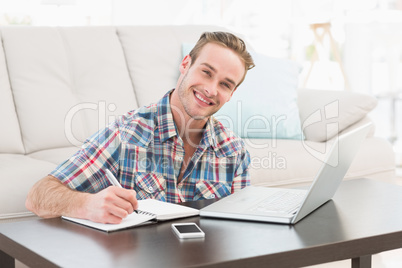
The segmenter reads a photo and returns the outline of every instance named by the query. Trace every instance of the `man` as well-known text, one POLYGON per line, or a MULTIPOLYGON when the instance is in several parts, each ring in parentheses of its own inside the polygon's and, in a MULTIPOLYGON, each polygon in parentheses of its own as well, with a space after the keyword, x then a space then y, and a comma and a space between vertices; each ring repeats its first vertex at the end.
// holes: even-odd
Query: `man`
POLYGON ((70 216, 105 223, 118 223, 138 207, 137 199, 151 198, 174 203, 208 198, 223 197, 250 184, 248 169, 250 158, 242 140, 226 129, 211 116, 227 102, 244 79, 247 71, 255 65, 242 40, 232 34, 221 32, 203 34, 192 51, 180 63, 180 76, 175 89, 167 93, 158 103, 129 112, 104 129, 89 138, 75 155, 60 165, 46 177, 35 184, 28 195, 26 203, 27 208, 42 217, 70 216), (111 186, 105 174, 106 168, 111 171, 123 187, 111 186))

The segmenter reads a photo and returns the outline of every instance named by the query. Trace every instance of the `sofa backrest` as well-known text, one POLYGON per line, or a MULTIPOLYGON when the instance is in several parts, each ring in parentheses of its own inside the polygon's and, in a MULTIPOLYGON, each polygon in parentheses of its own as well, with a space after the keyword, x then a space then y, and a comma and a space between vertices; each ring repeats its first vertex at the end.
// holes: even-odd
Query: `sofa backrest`
MULTIPOLYGON (((34 152, 39 150, 78 145, 99 128, 111 121, 117 115, 138 107, 136 98, 134 94, 123 51, 114 27, 73 27, 69 28, 41 27, 3 27, 1 32, 11 87, 26 153, 34 152)), ((2 79, 1 88, 6 87, 2 79)))
POLYGON ((6 61, 2 44, 0 41, 0 124, 1 128, 0 135, 0 153, 24 153, 24 149, 21 137, 21 134, 17 116, 15 109, 12 92, 11 91, 7 70, 6 61))
POLYGON ((156 102, 169 90, 175 88, 179 73, 179 66, 182 59, 182 44, 196 44, 202 32, 226 30, 216 26, 124 26, 114 27, 110 26, 90 27, 0 27, 2 45, 0 53, 0 125, 7 126, 7 132, 0 133, 0 153, 31 153, 43 150, 63 147, 78 146, 88 137, 120 115, 136 108, 156 102))

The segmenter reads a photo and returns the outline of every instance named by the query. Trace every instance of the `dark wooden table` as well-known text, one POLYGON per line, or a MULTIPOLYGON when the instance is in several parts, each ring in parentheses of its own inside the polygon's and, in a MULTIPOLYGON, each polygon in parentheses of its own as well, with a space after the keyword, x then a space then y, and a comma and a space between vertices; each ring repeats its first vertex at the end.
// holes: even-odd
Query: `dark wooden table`
MULTIPOLYGON (((343 182, 334 199, 330 201, 294 226, 240 221, 223 220, 195 217, 129 229, 109 234, 65 221, 59 218, 47 220, 34 220, 0 224, 0 267, 13 267, 15 258, 31 267, 190 267, 297 267, 346 259, 352 259, 352 267, 371 267, 371 254, 402 247, 402 187, 366 179, 360 179, 351 181, 343 182), (170 228, 171 222, 196 222, 206 233, 205 239, 184 241, 178 240, 170 228)), ((195 206, 203 206, 207 202, 198 202, 195 206)))

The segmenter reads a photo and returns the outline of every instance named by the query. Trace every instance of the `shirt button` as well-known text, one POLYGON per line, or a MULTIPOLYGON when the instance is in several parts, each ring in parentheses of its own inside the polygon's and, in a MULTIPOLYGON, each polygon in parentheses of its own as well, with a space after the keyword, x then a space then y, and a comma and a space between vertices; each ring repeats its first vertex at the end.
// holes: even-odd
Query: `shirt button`
POLYGON ((153 191, 153 187, 151 186, 148 187, 149 191, 153 192, 151 191, 153 191))
POLYGON ((211 198, 215 198, 215 194, 211 194, 210 196, 211 198))

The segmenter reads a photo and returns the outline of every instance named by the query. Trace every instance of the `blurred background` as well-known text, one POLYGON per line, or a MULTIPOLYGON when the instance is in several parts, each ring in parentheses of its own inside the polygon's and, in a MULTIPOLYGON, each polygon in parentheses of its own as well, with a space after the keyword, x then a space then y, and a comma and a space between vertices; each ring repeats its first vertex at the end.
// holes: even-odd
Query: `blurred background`
POLYGON ((397 164, 402 166, 402 0, 283 0, 279 1, 269 0, 149 0, 145 1, 135 0, 0 0, 0 25, 63 26, 132 25, 163 25, 206 24, 221 25, 244 36, 256 51, 272 57, 291 59, 299 63, 301 67, 300 80, 300 87, 328 90, 347 90, 371 94, 378 98, 378 107, 370 114, 377 127, 376 136, 385 137, 394 145, 397 164))

